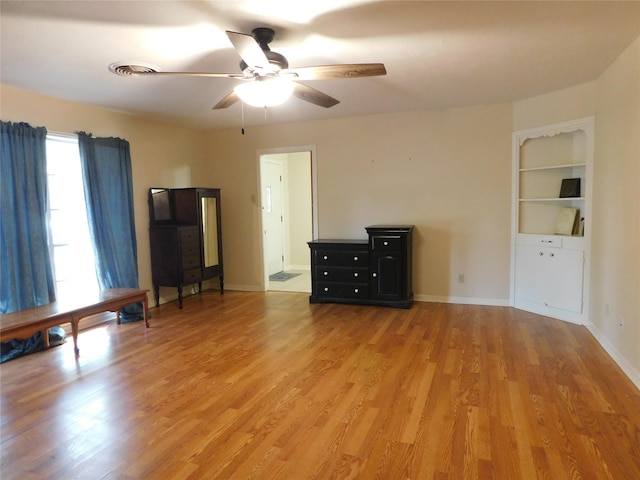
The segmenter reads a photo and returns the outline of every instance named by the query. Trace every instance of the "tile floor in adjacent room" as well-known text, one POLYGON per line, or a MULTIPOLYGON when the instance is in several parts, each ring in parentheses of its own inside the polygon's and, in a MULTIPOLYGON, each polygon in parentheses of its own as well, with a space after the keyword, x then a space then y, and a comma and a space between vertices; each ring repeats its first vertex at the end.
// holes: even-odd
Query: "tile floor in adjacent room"
POLYGON ((287 273, 298 273, 301 274, 289 280, 283 282, 281 281, 270 281, 269 283, 268 290, 275 291, 302 292, 311 293, 311 274, 310 270, 302 270, 292 269, 290 270, 286 270, 287 273))

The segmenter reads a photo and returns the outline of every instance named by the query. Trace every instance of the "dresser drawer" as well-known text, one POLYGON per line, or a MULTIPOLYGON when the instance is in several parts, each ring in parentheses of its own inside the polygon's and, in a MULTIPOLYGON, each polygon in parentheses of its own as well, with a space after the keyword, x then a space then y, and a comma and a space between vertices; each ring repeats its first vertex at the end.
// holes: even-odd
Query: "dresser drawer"
POLYGON ((315 250, 315 264, 318 266, 333 266, 356 267, 367 267, 368 263, 368 255, 366 251, 348 250, 315 250))
POLYGON ((377 251, 396 251, 400 250, 402 245, 400 236, 374 236, 371 238, 372 244, 372 250, 377 251))
POLYGON ((350 268, 327 266, 322 267, 316 267, 314 271, 316 281, 323 282, 343 282, 362 283, 368 281, 368 268, 350 268))
POLYGON ((369 288, 368 284, 355 284, 324 282, 317 282, 316 295, 320 297, 343 298, 361 299, 368 298, 369 294, 369 288))
POLYGON ((193 268, 195 269, 184 270, 182 273, 182 279, 183 279, 182 283, 187 284, 193 283, 197 283, 201 282, 202 278, 201 268, 193 268))

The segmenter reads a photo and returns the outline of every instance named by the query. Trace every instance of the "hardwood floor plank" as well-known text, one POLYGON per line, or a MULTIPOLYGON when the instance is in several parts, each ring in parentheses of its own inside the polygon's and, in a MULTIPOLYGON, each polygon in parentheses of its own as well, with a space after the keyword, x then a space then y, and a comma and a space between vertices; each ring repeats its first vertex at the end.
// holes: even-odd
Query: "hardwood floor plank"
POLYGON ((137 324, 105 325, 81 332, 82 355, 75 360, 71 343, 0 365, 0 475, 3 480, 69 478, 92 480, 175 479, 446 479, 640 479, 640 393, 583 327, 504 307, 416 303, 408 310, 361 306, 308 303, 308 295, 285 292, 227 292, 223 296, 213 291, 186 298, 182 311, 172 302, 154 310, 150 329, 139 329, 137 324))

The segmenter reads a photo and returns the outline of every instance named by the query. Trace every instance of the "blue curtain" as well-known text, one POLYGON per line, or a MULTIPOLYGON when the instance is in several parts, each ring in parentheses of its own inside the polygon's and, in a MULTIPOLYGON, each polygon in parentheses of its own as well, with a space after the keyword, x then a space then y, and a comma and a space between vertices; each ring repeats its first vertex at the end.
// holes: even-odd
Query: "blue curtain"
POLYGON ((25 123, 1 122, 0 153, 0 314, 34 307, 55 301, 55 284, 48 245, 47 220, 46 128, 42 127, 35 128, 25 123))
MULTIPOLYGON (((96 267, 100 288, 138 288, 137 244, 134 221, 132 175, 129 142, 118 138, 95 138, 85 132, 78 132, 79 146, 89 226, 96 259, 96 267)), ((143 304, 137 303, 125 307, 121 312, 123 322, 143 319, 143 304)))

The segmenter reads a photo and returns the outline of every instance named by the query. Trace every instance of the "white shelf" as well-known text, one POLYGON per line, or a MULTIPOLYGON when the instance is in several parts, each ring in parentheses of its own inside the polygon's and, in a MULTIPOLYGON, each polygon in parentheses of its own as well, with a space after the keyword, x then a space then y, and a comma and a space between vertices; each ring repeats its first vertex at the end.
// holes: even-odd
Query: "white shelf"
POLYGON ((520 168, 519 171, 522 172, 540 171, 545 170, 558 170, 565 169, 569 170, 574 169, 586 168, 586 163, 575 163, 571 164, 566 164, 549 166, 545 166, 526 168, 520 168))
POLYGON ((569 203, 573 201, 583 201, 587 199, 584 197, 571 197, 557 198, 521 198, 517 200, 520 202, 552 202, 569 203))

